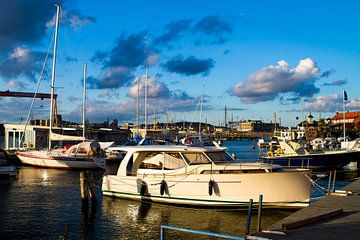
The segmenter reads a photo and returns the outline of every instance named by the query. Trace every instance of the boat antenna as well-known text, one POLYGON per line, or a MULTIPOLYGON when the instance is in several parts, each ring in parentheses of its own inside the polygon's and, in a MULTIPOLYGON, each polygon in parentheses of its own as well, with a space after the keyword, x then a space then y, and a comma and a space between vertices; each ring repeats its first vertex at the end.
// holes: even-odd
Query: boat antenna
POLYGON ((199 137, 201 137, 201 129, 202 113, 203 108, 204 96, 204 86, 203 84, 203 88, 202 95, 200 101, 200 112, 199 127, 199 137))
POLYGON ((145 133, 145 138, 147 134, 147 103, 148 87, 148 68, 146 65, 145 72, 145 91, 144 102, 145 106, 144 107, 144 111, 145 117, 144 117, 145 133))
POLYGON ((83 124, 83 141, 85 141, 86 131, 86 125, 85 121, 86 117, 85 115, 86 109, 86 77, 87 65, 88 64, 84 63, 83 74, 84 79, 83 100, 83 107, 82 111, 83 119, 82 118, 83 124))
POLYGON ((53 121, 54 93, 55 72, 56 60, 57 44, 58 32, 59 22, 60 10, 60 6, 56 4, 55 5, 57 9, 56 14, 54 41, 53 60, 52 63, 52 71, 51 86, 50 84, 51 90, 50 109, 50 113, 49 132, 49 151, 51 148, 51 141, 52 129, 53 121))

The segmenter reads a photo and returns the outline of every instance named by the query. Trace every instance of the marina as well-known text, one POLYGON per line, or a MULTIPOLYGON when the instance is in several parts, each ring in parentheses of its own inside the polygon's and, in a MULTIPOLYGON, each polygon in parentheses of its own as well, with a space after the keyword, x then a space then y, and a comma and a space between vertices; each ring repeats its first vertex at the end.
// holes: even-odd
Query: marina
MULTIPOLYGON (((204 209, 135 201, 104 196, 101 192, 101 183, 103 171, 99 170, 92 172, 96 191, 97 203, 95 207, 91 205, 87 211, 82 208, 80 189, 80 177, 82 170, 63 170, 20 166, 18 170, 18 176, 1 182, 0 191, 0 216, 1 222, 0 231, 4 239, 42 239, 57 238, 64 233, 65 224, 68 224, 69 239, 110 239, 117 238, 160 239, 160 225, 168 225, 244 237, 247 218, 246 206, 243 210, 229 209, 204 209)), ((246 157, 248 161, 256 162, 259 154, 258 149, 252 149, 253 141, 225 141, 224 146, 228 147, 230 152, 240 156, 246 157)), ((262 229, 267 229, 273 224, 292 214, 297 210, 287 209, 272 209, 264 208, 262 215, 262 229)), ((338 189, 347 184, 356 176, 357 172, 345 175, 338 174, 335 188, 338 189)), ((188 239, 195 236, 188 233, 184 233, 168 231, 166 237, 181 239, 188 239)), ((317 184, 327 188, 328 181, 326 173, 322 180, 318 180, 317 184)), ((324 196, 324 192, 314 189, 311 193, 312 197, 324 196)), ((250 233, 256 233, 256 224, 252 223, 250 233)), ((207 239, 207 236, 199 236, 200 239, 207 239)), ((255 222, 256 216, 252 216, 255 222)), ((253 214, 257 214, 255 210, 253 214)))
POLYGON ((356 31, 359 21, 359 3, 315 2, 305 0, 298 5, 261 1, 196 1, 166 2, 138 0, 134 2, 109 0, 100 4, 93 1, 16 0, 2 3, 0 13, 0 239, 60 239, 249 239, 358 239, 360 222, 360 102, 357 79, 360 75, 358 70, 360 34, 356 31))

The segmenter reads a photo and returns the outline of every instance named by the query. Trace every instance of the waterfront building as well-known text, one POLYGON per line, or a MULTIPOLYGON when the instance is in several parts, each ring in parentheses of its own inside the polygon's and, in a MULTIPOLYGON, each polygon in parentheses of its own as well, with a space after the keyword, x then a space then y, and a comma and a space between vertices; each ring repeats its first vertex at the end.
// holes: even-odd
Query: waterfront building
POLYGON ((272 123, 264 123, 263 121, 259 120, 243 120, 238 123, 237 128, 236 130, 240 132, 273 132, 275 128, 276 129, 279 129, 280 127, 280 126, 277 122, 276 124, 272 123))

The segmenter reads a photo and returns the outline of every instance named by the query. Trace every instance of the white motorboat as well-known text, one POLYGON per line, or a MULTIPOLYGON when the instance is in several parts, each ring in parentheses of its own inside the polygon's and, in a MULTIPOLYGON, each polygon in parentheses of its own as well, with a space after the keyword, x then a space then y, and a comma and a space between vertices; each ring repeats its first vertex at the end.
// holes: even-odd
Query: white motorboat
POLYGON ((74 169, 88 169, 105 168, 105 158, 100 146, 97 142, 82 142, 72 146, 68 149, 39 150, 34 150, 20 151, 16 152, 16 155, 23 164, 41 167, 55 168, 74 169))
POLYGON ((350 148, 346 149, 324 149, 308 151, 300 144, 293 141, 288 141, 282 140, 279 141, 280 147, 276 149, 272 149, 263 156, 261 158, 263 162, 273 164, 278 164, 285 167, 292 168, 296 168, 303 167, 316 169, 337 168, 348 168, 357 169, 358 163, 360 160, 360 151, 356 151, 355 145, 350 148))
POLYGON ((310 200, 311 180, 309 176, 311 170, 299 169, 284 169, 280 166, 261 163, 246 163, 236 162, 225 150, 214 147, 199 147, 175 145, 167 145, 163 146, 126 146, 118 147, 117 151, 125 153, 124 158, 106 172, 103 178, 102 189, 103 195, 137 200, 148 201, 170 204, 188 205, 200 207, 239 207, 247 205, 250 199, 257 200, 262 193, 264 206, 273 207, 303 207, 308 205, 310 200))

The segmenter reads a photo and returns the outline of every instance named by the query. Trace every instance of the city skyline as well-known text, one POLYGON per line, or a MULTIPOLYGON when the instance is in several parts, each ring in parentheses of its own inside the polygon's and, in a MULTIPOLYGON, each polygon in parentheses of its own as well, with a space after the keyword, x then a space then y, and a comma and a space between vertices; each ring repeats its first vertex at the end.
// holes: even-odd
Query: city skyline
MULTIPOLYGON (((359 39, 360 17, 357 12, 360 3, 351 0, 347 5, 332 1, 320 2, 306 1, 290 5, 285 1, 183 1, 179 2, 161 1, 141 1, 131 2, 109 1, 103 2, 78 0, 74 1, 17 0, 3 3, 0 12, 0 69, 1 90, 34 92, 48 49, 50 53, 39 92, 50 93, 52 38, 54 30, 55 2, 62 6, 57 61, 55 91, 58 95, 58 110, 65 120, 81 122, 83 83, 83 64, 87 63, 87 117, 90 122, 100 122, 116 119, 121 123, 136 121, 138 88, 140 103, 140 123, 144 122, 145 69, 147 68, 148 123, 152 122, 155 113, 159 122, 166 122, 164 113, 168 112, 169 120, 196 122, 200 120, 199 112, 202 107, 202 121, 217 125, 223 123, 225 105, 228 120, 258 119, 268 122, 273 121, 274 111, 284 126, 294 126, 308 115, 330 117, 343 110, 343 90, 347 92, 346 110, 355 111, 360 109, 360 99, 358 86, 360 54, 359 39), (204 95, 203 105, 198 104, 204 95)), ((0 101, 1 123, 17 122, 26 118, 32 100, 2 97, 0 101)), ((37 119, 48 116, 49 100, 36 100, 33 115, 37 119)))

